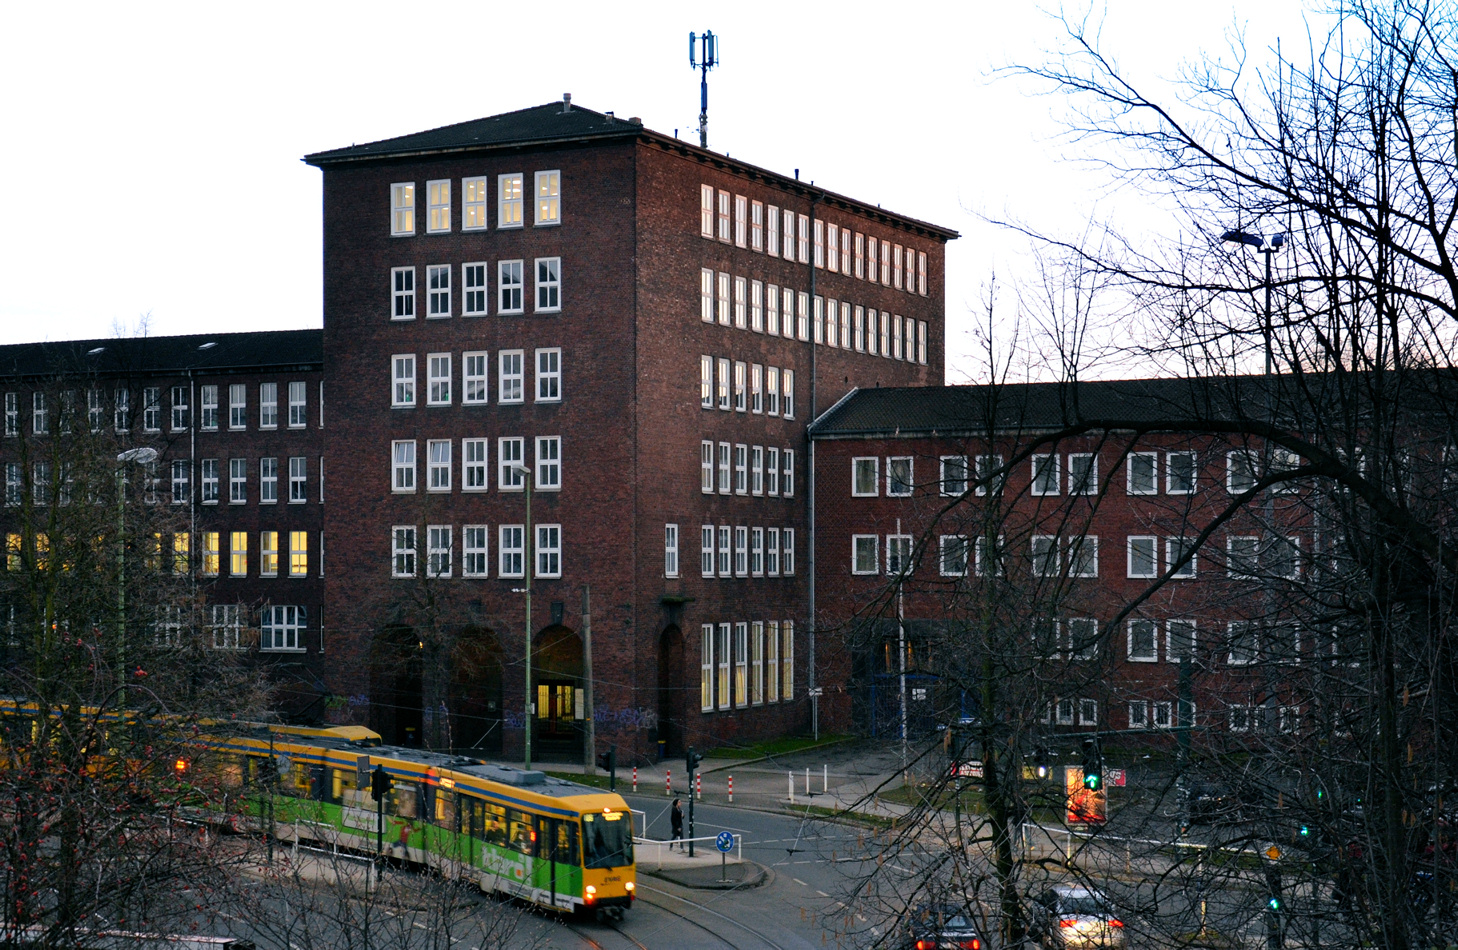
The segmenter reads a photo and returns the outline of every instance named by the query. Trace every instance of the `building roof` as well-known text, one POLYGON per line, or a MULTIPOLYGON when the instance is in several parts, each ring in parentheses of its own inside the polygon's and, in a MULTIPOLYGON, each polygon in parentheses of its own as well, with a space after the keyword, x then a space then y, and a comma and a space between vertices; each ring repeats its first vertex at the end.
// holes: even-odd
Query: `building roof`
POLYGON ((323 360, 322 329, 61 341, 0 346, 0 377, 31 377, 65 375, 157 375, 186 372, 209 373, 291 367, 301 369, 321 369, 323 360))
MULTIPOLYGON (((1054 430, 1093 422, 1133 428, 1181 428, 1201 419, 1262 418, 1269 412, 1265 395, 1269 382, 1258 375, 1222 379, 1176 378, 964 386, 857 389, 821 415, 810 426, 811 436, 820 439, 875 437, 976 435, 990 430, 1054 430)), ((1276 395, 1278 404, 1283 401, 1278 385, 1276 395)))
POLYGON ((396 159, 419 158, 503 148, 517 148, 641 138, 686 155, 692 155, 733 172, 781 186, 808 199, 813 198, 945 241, 961 236, 956 231, 893 212, 739 160, 645 128, 638 118, 621 118, 559 101, 363 144, 311 153, 302 158, 307 163, 321 168, 396 159))

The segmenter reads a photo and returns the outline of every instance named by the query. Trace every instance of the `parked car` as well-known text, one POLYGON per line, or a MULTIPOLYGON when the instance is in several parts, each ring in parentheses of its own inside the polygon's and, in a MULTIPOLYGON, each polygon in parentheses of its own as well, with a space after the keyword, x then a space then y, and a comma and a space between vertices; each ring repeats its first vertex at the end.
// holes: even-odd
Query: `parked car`
POLYGON ((907 922, 909 934, 906 944, 907 950, 984 950, 986 943, 977 927, 974 915, 969 907, 952 904, 931 904, 917 908, 909 917, 907 922))
POLYGON ((1127 946, 1125 928, 1106 896, 1098 890, 1076 885, 1058 885, 1042 893, 1031 905, 1031 932, 1044 948, 1123 948, 1127 946))

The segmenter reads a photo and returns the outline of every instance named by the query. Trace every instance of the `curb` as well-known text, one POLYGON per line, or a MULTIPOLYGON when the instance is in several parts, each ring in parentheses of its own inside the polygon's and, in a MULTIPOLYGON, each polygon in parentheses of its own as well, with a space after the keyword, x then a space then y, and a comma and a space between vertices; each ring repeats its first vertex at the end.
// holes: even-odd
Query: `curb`
MULTIPOLYGON (((656 878, 683 887, 696 890, 743 890, 759 888, 773 882, 775 876, 773 870, 756 862, 745 860, 740 865, 752 866, 755 870, 754 875, 739 881, 712 881, 701 883, 694 883, 682 880, 669 869, 652 870, 639 866, 638 873, 656 878)), ((695 868, 691 870, 708 870, 712 868, 699 869, 695 868)))
POLYGON ((702 774, 729 770, 738 767, 767 761, 777 758, 781 755, 789 756, 831 747, 857 741, 863 737, 848 736, 837 739, 830 740, 801 748, 790 752, 778 754, 770 754, 748 759, 736 759, 728 760, 726 764, 706 768, 701 765, 697 773, 702 774))

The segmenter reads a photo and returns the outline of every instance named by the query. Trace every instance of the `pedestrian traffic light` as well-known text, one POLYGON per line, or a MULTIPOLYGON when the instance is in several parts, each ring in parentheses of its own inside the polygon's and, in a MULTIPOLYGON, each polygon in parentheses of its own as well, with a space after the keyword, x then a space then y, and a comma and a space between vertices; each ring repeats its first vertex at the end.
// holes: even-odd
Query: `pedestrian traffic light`
POLYGON ((686 753, 686 764, 688 773, 692 775, 702 760, 702 754, 696 753, 691 746, 686 753))
POLYGON ((1040 746, 1034 749, 1034 762, 1036 775, 1040 779, 1046 779, 1049 775, 1050 771, 1049 758, 1047 750, 1040 746))
POLYGON ((1083 742, 1083 783, 1086 789, 1094 791, 1102 789, 1102 771, 1103 765, 1099 740, 1095 738, 1086 738, 1083 742))
POLYGON ((372 797, 377 801, 381 801, 391 792, 393 785, 393 777, 381 766, 377 766, 371 776, 370 786, 372 797))
POLYGON ((616 757, 615 750, 615 746, 610 746, 607 751, 600 754, 597 760, 599 766, 609 773, 609 785, 610 791, 615 791, 615 763, 616 757))

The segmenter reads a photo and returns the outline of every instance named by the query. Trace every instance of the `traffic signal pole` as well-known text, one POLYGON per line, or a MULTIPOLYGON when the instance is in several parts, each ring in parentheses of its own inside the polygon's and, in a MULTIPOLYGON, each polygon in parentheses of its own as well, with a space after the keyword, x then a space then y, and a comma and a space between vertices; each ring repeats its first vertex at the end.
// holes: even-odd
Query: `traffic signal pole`
POLYGON ((691 746, 686 752, 686 762, 688 774, 688 795, 690 800, 688 814, 688 854, 691 859, 694 855, 694 835, 695 831, 694 804, 694 783, 695 773, 702 758, 691 746))

